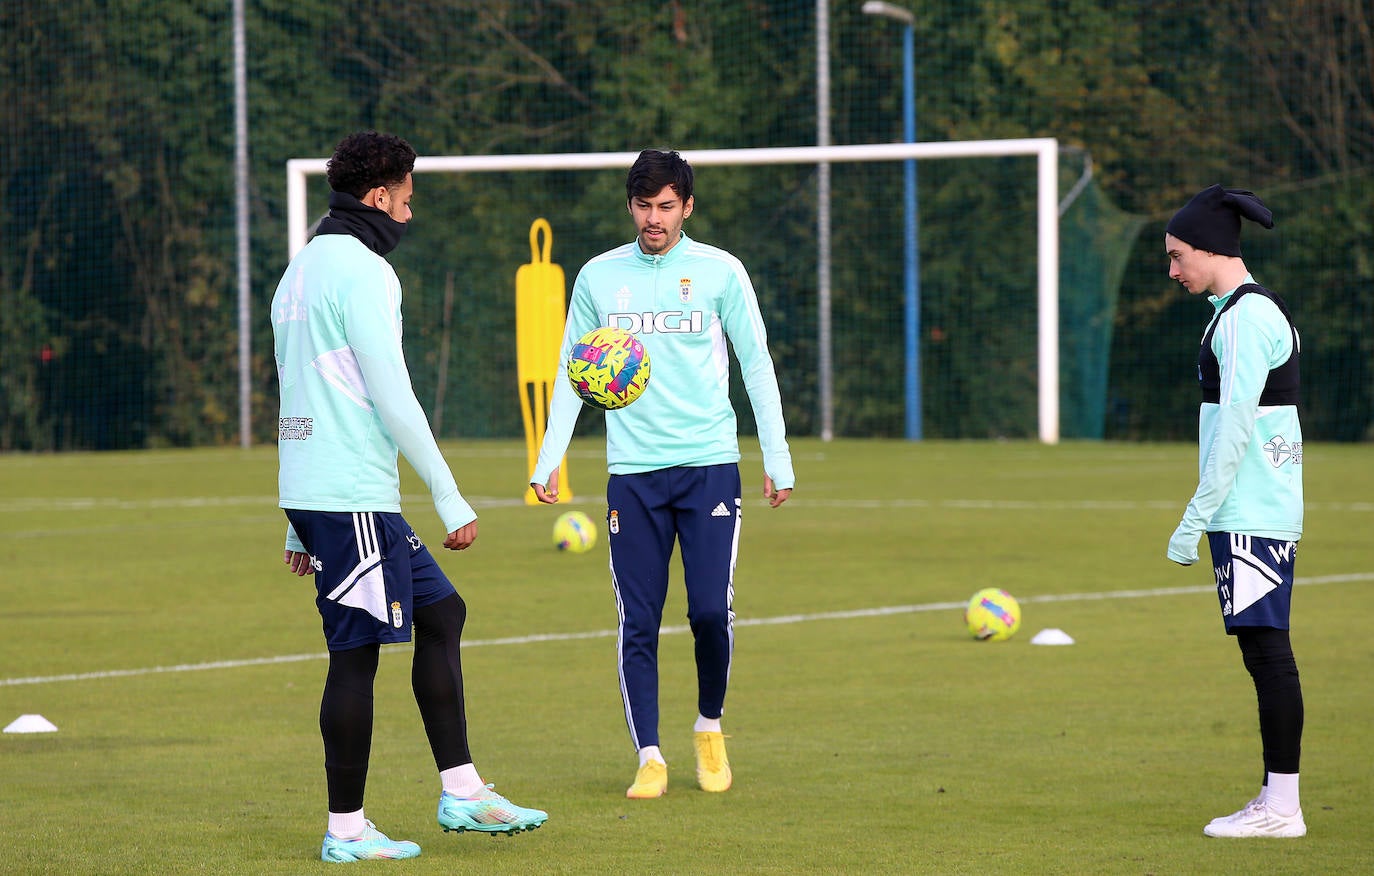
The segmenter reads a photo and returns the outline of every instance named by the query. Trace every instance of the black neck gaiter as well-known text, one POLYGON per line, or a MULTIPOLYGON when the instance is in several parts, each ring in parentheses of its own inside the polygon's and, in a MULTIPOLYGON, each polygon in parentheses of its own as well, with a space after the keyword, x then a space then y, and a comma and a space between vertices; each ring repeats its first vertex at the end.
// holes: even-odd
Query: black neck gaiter
POLYGON ((351 194, 336 191, 331 192, 329 202, 330 212, 319 224, 316 234, 346 234, 354 236, 379 255, 385 256, 397 246, 407 225, 396 221, 383 211, 365 204, 351 194))

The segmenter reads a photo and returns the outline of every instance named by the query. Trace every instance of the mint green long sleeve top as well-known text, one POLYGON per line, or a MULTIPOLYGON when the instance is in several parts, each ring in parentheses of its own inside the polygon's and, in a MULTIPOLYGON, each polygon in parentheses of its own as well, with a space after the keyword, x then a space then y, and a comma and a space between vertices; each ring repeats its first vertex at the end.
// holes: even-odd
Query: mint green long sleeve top
POLYGON ((1296 405, 1261 406, 1259 401, 1270 372, 1293 355, 1296 335, 1285 316, 1271 300, 1259 294, 1244 295, 1233 308, 1221 314, 1235 288, 1223 295, 1208 297, 1215 309, 1211 322, 1217 322, 1211 346, 1220 366, 1221 383, 1218 403, 1202 403, 1199 413, 1199 483, 1186 508, 1167 555, 1178 563, 1197 561, 1197 541, 1204 532, 1228 532, 1295 541, 1302 536, 1304 513, 1302 474, 1303 435, 1296 405))
MULTIPOLYGON (((476 519, 476 513, 462 496, 413 390, 402 348, 401 284, 392 266, 357 239, 347 234, 318 235, 290 262, 271 302, 275 355, 280 384, 279 459, 279 506, 287 509, 401 512, 398 453, 403 454, 428 488, 447 533, 476 519)), ((288 525, 286 549, 304 550, 288 525)))
POLYGON ((593 258, 579 272, 572 292, 547 428, 530 483, 545 483, 565 453, 583 404, 566 379, 566 365, 574 343, 585 333, 602 325, 627 329, 643 343, 650 359, 651 377, 643 395, 628 407, 606 412, 606 452, 610 474, 637 473, 678 466, 700 466, 738 462, 740 455, 736 415, 729 397, 729 342, 738 361, 756 422, 765 472, 779 490, 792 488, 795 481, 777 380, 755 291, 743 263, 725 250, 683 237, 664 255, 644 254, 635 240, 593 258))

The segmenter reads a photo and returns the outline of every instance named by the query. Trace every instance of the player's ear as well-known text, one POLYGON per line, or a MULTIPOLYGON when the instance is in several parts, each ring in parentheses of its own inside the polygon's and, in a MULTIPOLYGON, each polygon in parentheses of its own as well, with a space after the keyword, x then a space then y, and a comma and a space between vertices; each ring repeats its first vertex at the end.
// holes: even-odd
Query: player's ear
POLYGON ((688 197, 684 205, 683 212, 683 219, 689 218, 692 213, 694 205, 694 195, 688 197))
POLYGON ((377 186, 370 190, 360 199, 363 204, 378 209, 385 210, 386 208, 380 204, 380 200, 387 192, 386 186, 377 186))

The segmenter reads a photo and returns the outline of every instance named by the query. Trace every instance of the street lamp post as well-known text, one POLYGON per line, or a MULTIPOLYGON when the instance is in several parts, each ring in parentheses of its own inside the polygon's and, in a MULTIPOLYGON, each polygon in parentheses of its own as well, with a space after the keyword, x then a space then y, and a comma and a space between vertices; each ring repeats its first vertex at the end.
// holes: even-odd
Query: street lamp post
MULTIPOLYGON (((916 159, 905 159, 904 166, 905 257, 904 262, 905 288, 905 415, 906 437, 911 440, 922 440, 922 415, 920 357, 920 299, 916 159)), ((891 19, 903 24, 903 98, 904 138, 907 143, 915 143, 914 16, 908 9, 880 0, 868 0, 862 4, 862 13, 891 19)))

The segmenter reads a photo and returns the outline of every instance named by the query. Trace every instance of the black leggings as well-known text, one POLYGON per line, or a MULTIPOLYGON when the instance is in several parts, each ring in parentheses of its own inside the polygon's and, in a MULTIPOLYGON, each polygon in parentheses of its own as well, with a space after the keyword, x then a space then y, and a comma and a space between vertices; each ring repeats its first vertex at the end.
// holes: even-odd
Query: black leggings
MULTIPOLYGON (((411 684, 438 770, 442 770, 472 762, 467 740, 464 692, 460 656, 460 640, 466 617, 466 603, 456 594, 414 611, 414 651, 411 684)), ((320 728, 324 744, 329 810, 338 814, 362 809, 373 727, 374 685, 380 650, 376 644, 331 653, 320 709, 320 728)))
POLYGON ((1253 680, 1257 696, 1265 772, 1298 774, 1304 715, 1301 685, 1288 630, 1255 627, 1239 629, 1236 636, 1245 666, 1253 680))

